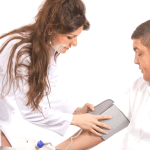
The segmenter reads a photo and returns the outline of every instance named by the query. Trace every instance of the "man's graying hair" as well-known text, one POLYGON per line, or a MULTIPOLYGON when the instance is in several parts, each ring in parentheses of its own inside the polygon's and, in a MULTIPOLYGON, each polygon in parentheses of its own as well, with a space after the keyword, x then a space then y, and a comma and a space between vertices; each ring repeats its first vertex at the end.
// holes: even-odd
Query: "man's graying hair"
POLYGON ((131 39, 140 39, 142 44, 148 48, 150 48, 150 20, 147 21, 141 24, 136 28, 131 37, 131 39))

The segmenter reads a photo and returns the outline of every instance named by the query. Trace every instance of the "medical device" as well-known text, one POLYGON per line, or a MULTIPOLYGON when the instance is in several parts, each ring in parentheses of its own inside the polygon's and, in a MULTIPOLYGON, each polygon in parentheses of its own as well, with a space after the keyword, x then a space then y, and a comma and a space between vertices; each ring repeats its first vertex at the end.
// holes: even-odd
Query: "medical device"
POLYGON ((114 105, 114 101, 110 99, 108 99, 104 101, 103 102, 96 106, 95 105, 95 110, 93 111, 89 111, 90 114, 97 115, 108 115, 112 116, 112 119, 106 120, 99 120, 99 121, 104 123, 110 126, 112 128, 109 130, 104 128, 104 130, 106 130, 108 134, 106 135, 102 133, 101 132, 102 136, 101 138, 104 140, 108 140, 107 139, 123 129, 128 126, 130 122, 126 116, 121 112, 121 110, 114 105))
POLYGON ((62 149, 57 149, 54 147, 53 147, 51 143, 44 143, 40 140, 41 141, 34 140, 32 139, 19 137, 17 140, 17 145, 15 150, 60 150, 62 149))
MULTIPOLYGON (((110 130, 103 128, 103 129, 107 131, 107 135, 106 135, 102 133, 100 134, 102 134, 101 139, 105 141, 106 140, 112 136, 116 133, 120 131, 129 125, 130 122, 126 116, 114 105, 114 101, 110 99, 108 99, 106 100, 94 107, 96 109, 93 111, 89 111, 90 114, 97 115, 108 115, 112 116, 112 119, 106 120, 99 120, 99 121, 104 123, 110 126, 111 128, 110 130)), ((73 139, 74 138, 78 137, 81 134, 82 130, 80 130, 80 132, 75 137, 71 137, 71 142, 69 146, 64 150, 66 150, 72 145, 73 139)))
POLYGON ((62 149, 57 149, 54 147, 53 147, 51 143, 43 143, 41 140, 39 141, 27 138, 19 137, 18 136, 16 148, 10 147, 4 147, 0 146, 0 150, 60 150, 62 149))

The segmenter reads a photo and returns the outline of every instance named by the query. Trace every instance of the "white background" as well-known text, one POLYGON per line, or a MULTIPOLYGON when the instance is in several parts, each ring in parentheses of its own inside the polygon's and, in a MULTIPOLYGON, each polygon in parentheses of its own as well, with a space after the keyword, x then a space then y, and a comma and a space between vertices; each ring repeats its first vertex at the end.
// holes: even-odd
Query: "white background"
MULTIPOLYGON (((132 49, 132 44, 131 35, 137 26, 143 22, 149 20, 150 17, 149 0, 128 0, 124 1, 116 0, 107 0, 103 1, 99 0, 84 0, 87 11, 87 17, 91 25, 90 31, 83 31, 81 35, 78 38, 78 45, 76 48, 72 48, 65 54, 61 55, 59 66, 60 70, 60 77, 58 83, 58 87, 61 93, 67 96, 76 106, 81 106, 88 102, 96 105, 105 99, 114 97, 120 93, 123 93, 137 77, 142 76, 137 65, 134 65, 134 53, 132 49)), ((0 0, 0 35, 11 30, 30 23, 37 13, 39 4, 40 5, 43 0, 0 0)), ((24 134, 23 136, 40 139, 44 141, 50 141, 54 145, 56 145, 72 135, 72 134, 79 129, 75 127, 70 127, 64 137, 62 137, 52 132, 34 126, 22 121, 22 124, 26 124, 26 128, 23 128, 24 134)), ((93 150, 103 149, 107 150, 112 149, 119 150, 122 141, 125 133, 125 129, 104 142, 93 148, 93 150)))

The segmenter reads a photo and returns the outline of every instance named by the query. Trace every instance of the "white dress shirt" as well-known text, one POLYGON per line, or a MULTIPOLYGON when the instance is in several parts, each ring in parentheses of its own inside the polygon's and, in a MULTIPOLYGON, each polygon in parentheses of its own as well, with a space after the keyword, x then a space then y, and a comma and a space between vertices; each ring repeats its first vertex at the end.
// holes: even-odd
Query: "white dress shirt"
POLYGON ((127 91, 124 96, 120 98, 120 104, 118 104, 118 106, 128 118, 129 118, 130 122, 129 126, 127 127, 127 131, 121 147, 121 150, 149 150, 150 148, 150 83, 146 81, 141 77, 142 78, 137 79, 134 83, 127 91))
MULTIPOLYGON (((51 60, 50 65, 48 71, 48 76, 51 88, 51 92, 48 96, 50 104, 50 108, 49 105, 48 100, 46 96, 44 97, 40 103, 40 108, 42 109, 43 115, 40 112, 36 111, 33 112, 30 106, 26 106, 27 100, 25 96, 29 88, 28 85, 23 82, 19 82, 19 87, 15 94, 12 88, 8 95, 4 97, 4 100, 0 95, 0 130, 2 130, 8 139, 12 146, 16 147, 16 139, 15 135, 10 134, 15 128, 12 124, 15 112, 15 110, 19 109, 20 113, 22 114, 23 118, 36 125, 41 127, 55 132, 63 136, 67 130, 72 120, 73 116, 72 114, 76 108, 76 107, 71 104, 72 103, 68 101, 59 96, 56 89, 56 84, 58 77, 57 65, 55 61, 54 60, 54 55, 55 51, 53 51, 53 55, 51 56, 51 60)), ((4 50, 0 55, 0 91, 2 91, 2 83, 7 67, 8 60, 10 52, 11 49, 18 40, 13 40, 8 44, 4 50)), ((2 43, 7 39, 5 38, 1 40, 0 41, 0 48, 2 45, 2 43)), ((23 69, 21 70, 23 73, 27 73, 27 71, 23 69)), ((24 61, 29 60, 28 56, 24 61)), ((13 61, 15 62, 15 58, 13 61)), ((20 49, 19 47, 18 50, 20 49)))

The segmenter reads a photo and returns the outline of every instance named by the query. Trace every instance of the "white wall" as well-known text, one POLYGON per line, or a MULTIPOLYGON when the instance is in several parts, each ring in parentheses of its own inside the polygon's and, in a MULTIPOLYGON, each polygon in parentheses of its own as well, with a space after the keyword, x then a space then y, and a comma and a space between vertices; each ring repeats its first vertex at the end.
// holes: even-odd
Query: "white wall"
MULTIPOLYGON (((111 98, 126 90, 135 79, 141 75, 140 71, 136 65, 134 65, 134 53, 132 49, 132 44, 131 35, 137 26, 150 18, 149 0, 145 0, 141 1, 137 0, 128 0, 124 1, 116 0, 107 0, 103 1, 97 0, 84 0, 87 10, 87 17, 91 25, 90 31, 85 31, 78 37, 78 45, 76 48, 72 48, 65 54, 61 56, 61 63, 59 64, 60 70, 60 76, 58 86, 62 94, 65 94, 75 105, 81 106, 88 102, 95 105, 108 98, 111 98)), ((29 0, 24 1, 22 0, 0 0, 0 34, 4 33, 21 26, 30 23, 33 17, 36 15, 38 6, 41 4, 42 0, 33 1, 29 0)), ((73 134, 73 133, 79 129, 75 127, 70 127, 64 138, 56 134, 34 126, 27 123, 30 131, 30 136, 33 138, 42 137, 40 138, 46 141, 50 141, 54 145, 56 145, 73 134), (40 131, 40 136, 36 131, 40 131)), ((107 141, 93 148, 93 150, 102 149, 109 150, 110 148, 118 150, 125 133, 125 129, 107 141)), ((28 136, 27 131, 25 136, 28 136)))

